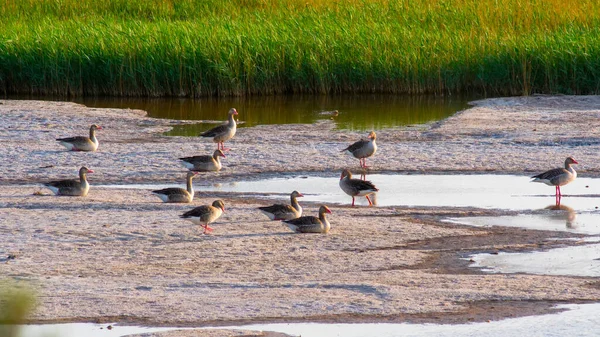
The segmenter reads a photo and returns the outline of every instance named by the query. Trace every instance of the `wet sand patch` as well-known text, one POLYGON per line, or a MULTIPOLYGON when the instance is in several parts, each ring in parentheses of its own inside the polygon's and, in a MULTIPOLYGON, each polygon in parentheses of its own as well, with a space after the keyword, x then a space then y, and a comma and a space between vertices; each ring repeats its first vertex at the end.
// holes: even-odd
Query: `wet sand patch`
MULTIPOLYGON (((480 229, 441 222, 445 216, 504 215, 513 213, 465 208, 382 207, 378 208, 336 206, 331 217, 333 230, 328 236, 293 235, 282 224, 267 221, 254 208, 272 203, 236 194, 202 192, 192 205, 166 205, 145 191, 94 189, 94 184, 121 183, 179 183, 185 171, 175 158, 213 151, 215 145, 205 140, 162 136, 170 122, 147 118, 137 111, 90 109, 71 103, 2 101, 0 129, 0 167, 3 192, 0 198, 0 256, 13 254, 17 257, 1 264, 3 275, 33 283, 40 293, 40 305, 31 320, 39 322, 114 320, 155 325, 202 325, 218 322, 301 320, 321 317, 344 321, 354 318, 377 321, 393 316, 409 322, 412 318, 466 320, 472 303, 499 302, 508 309, 498 316, 521 315, 545 311, 552 302, 600 301, 600 291, 588 278, 538 275, 490 275, 468 269, 460 259, 472 252, 528 250, 541 246, 569 245, 568 237, 579 236, 501 227, 480 229), (14 187, 19 183, 31 183, 75 176, 76 169, 84 163, 99 173, 89 176, 92 189, 87 198, 65 198, 33 195, 35 189, 14 187), (210 237, 177 216, 195 205, 205 204, 224 196, 227 210, 210 237), (91 123, 103 124, 105 131, 98 135, 101 149, 96 153, 72 153, 63 151, 53 138, 84 134, 91 123), (524 309, 522 302, 536 309, 524 309)), ((580 176, 598 177, 600 145, 593 131, 600 129, 599 97, 502 98, 478 102, 475 107, 422 130, 398 129, 378 130, 379 151, 371 161, 374 172, 426 172, 511 173, 536 172, 561 165, 567 154, 578 158, 580 176)), ((202 179, 225 182, 255 177, 266 172, 336 172, 358 166, 357 161, 338 151, 365 134, 336 130, 326 121, 311 125, 261 126, 242 129, 229 145, 234 148, 221 173, 203 175, 202 179)), ((305 213, 314 215, 319 204, 306 202, 305 213)), ((489 310, 472 311, 479 319, 489 319, 489 310)))

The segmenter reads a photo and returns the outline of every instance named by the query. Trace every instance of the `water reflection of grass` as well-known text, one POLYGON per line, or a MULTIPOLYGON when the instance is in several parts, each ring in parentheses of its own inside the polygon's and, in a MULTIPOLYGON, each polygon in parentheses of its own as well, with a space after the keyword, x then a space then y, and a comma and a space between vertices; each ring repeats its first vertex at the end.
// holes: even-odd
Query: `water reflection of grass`
POLYGON ((33 293, 29 288, 17 286, 11 283, 7 283, 0 285, 0 336, 5 337, 15 337, 19 336, 19 324, 23 324, 35 306, 35 297, 33 293))
POLYGON ((255 94, 368 92, 391 93, 432 93, 477 92, 491 95, 539 92, 584 93, 597 92, 597 80, 600 76, 600 2, 585 0, 568 1, 558 0, 483 0, 479 1, 449 0, 430 1, 346 0, 337 1, 315 0, 160 0, 154 1, 132 0, 39 0, 35 1, 7 1, 0 8, 0 82, 3 92, 73 94, 104 94, 130 96, 213 96, 255 94))

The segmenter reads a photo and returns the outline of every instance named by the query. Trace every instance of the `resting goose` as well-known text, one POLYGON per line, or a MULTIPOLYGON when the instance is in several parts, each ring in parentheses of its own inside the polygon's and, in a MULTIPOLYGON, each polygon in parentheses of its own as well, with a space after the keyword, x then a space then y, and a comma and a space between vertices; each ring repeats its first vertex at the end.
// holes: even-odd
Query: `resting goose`
POLYGON ((225 151, 224 142, 234 137, 236 130, 236 122, 233 115, 238 115, 236 108, 231 108, 228 113, 229 115, 228 123, 216 127, 204 132, 199 135, 205 137, 213 137, 213 141, 218 144, 218 149, 225 151))
POLYGON ((299 197, 303 197, 303 195, 297 191, 293 191, 290 196, 291 205, 279 204, 275 204, 271 206, 259 207, 257 208, 259 209, 272 220, 289 220, 297 218, 302 215, 302 208, 299 204, 296 198, 299 197))
POLYGON ((51 190, 55 195, 66 196, 87 196, 89 189, 89 184, 87 181, 87 173, 94 173, 94 171, 83 166, 79 170, 79 180, 62 180, 49 182, 44 184, 44 186, 51 190))
POLYGON ((183 163, 184 166, 190 170, 195 171, 207 172, 212 171, 219 171, 222 167, 220 160, 220 157, 226 157, 223 152, 224 151, 220 150, 215 150, 212 156, 207 155, 187 157, 179 158, 183 163))
POLYGON ((192 180, 197 173, 198 172, 188 172, 186 177, 187 189, 172 187, 174 188, 168 188, 157 190, 152 191, 152 193, 158 196, 163 202, 168 203, 192 203, 194 196, 194 192, 192 182, 192 180))
POLYGON ((204 228, 203 235, 208 231, 214 230, 208 225, 220 217, 225 210, 224 206, 224 202, 221 200, 216 200, 210 205, 205 205, 197 207, 179 216, 188 220, 197 225, 199 225, 204 228))
POLYGON ((343 150, 341 152, 345 151, 352 155, 359 160, 361 168, 367 168, 366 162, 366 158, 374 155, 377 150, 376 137, 376 133, 373 131, 371 131, 368 136, 368 140, 362 139, 354 143, 343 150))
POLYGON ((555 186, 555 195, 557 204, 559 203, 562 196, 561 192, 560 187, 569 183, 575 180, 577 176, 577 173, 571 165, 579 163, 572 157, 567 157, 564 164, 564 168, 556 168, 534 176, 532 178, 532 182, 540 182, 550 186, 555 186))
POLYGON ((102 130, 102 127, 95 124, 90 126, 89 137, 79 136, 64 138, 60 138, 56 139, 60 144, 66 148, 71 151, 96 151, 99 144, 98 140, 95 135, 95 130, 102 130))
POLYGON ((352 179, 352 175, 349 170, 345 169, 342 173, 340 178, 339 185, 344 192, 352 197, 352 207, 355 203, 355 196, 365 196, 369 203, 369 205, 373 205, 369 197, 370 194, 373 194, 379 191, 370 181, 365 181, 358 179, 352 179))
POLYGON ((331 213, 330 209, 324 205, 319 208, 319 217, 311 216, 305 216, 294 219, 283 221, 289 228, 295 232, 300 233, 328 233, 331 227, 329 222, 326 217, 326 213, 331 213))

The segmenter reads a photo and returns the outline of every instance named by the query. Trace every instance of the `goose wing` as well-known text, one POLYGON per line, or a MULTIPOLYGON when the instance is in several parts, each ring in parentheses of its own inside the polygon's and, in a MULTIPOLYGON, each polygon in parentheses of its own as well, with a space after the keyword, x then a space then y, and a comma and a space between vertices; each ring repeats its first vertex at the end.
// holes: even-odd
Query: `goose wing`
POLYGON ((214 137, 223 133, 227 132, 229 129, 229 124, 224 124, 219 126, 218 126, 204 132, 200 134, 200 136, 205 137, 214 137))
POLYGON ((352 144, 340 152, 348 151, 352 153, 362 148, 368 144, 369 142, 369 140, 362 139, 352 144))
POLYGON ((543 180, 550 180, 555 178, 561 175, 570 173, 564 168, 556 168, 531 177, 531 178, 543 180))

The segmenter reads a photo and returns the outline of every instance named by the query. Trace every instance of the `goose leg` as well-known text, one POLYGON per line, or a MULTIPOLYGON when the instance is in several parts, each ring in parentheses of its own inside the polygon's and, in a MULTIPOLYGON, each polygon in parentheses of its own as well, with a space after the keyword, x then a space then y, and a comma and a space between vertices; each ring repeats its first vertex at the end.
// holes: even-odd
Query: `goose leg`
POLYGON ((352 198, 352 206, 355 206, 355 199, 353 195, 352 198))
POLYGON ((365 196, 368 201, 370 206, 374 205, 373 204, 370 199, 368 195, 365 196))
POLYGON ((204 229, 203 234, 207 234, 208 231, 212 231, 214 229, 208 226, 209 225, 205 225, 201 227, 205 228, 204 229))

